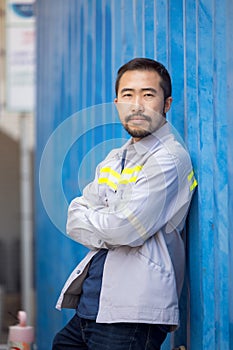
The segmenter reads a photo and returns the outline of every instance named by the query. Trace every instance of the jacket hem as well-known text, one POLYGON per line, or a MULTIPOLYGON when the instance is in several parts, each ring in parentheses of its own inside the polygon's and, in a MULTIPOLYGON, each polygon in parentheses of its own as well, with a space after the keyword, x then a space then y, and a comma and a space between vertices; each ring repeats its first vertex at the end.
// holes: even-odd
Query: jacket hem
POLYGON ((161 324, 176 326, 180 325, 179 324, 179 309, 155 309, 151 308, 149 311, 144 310, 140 311, 129 308, 109 307, 99 311, 96 321, 98 323, 117 323, 122 322, 133 323, 137 322, 138 323, 161 324))

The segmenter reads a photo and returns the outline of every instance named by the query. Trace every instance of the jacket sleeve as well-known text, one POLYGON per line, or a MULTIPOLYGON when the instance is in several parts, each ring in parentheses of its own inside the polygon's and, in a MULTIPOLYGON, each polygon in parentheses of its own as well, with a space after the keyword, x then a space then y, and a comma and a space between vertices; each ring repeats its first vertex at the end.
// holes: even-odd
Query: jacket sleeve
POLYGON ((127 185, 127 191, 119 191, 117 194, 116 199, 111 205, 107 206, 98 199, 98 185, 96 180, 85 188, 83 197, 75 198, 71 203, 68 210, 67 233, 71 238, 86 246, 91 249, 102 248, 111 248, 119 246, 126 245, 133 247, 142 245, 148 239, 168 223, 170 228, 172 225, 172 220, 175 216, 174 222, 177 227, 181 223, 186 215, 191 198, 190 187, 188 181, 188 174, 191 168, 191 163, 184 162, 184 164, 178 159, 167 155, 158 159, 152 156, 141 172, 136 182, 131 185, 127 185))

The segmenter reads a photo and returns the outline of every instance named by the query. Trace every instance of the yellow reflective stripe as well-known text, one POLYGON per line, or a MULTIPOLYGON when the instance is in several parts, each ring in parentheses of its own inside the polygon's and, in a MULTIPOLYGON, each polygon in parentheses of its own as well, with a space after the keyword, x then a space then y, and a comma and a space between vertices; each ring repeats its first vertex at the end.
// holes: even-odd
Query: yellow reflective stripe
POLYGON ((118 179, 122 178, 121 177, 121 175, 117 172, 112 169, 112 168, 109 167, 105 167, 100 169, 100 173, 108 173, 112 175, 118 179))
POLYGON ((117 189, 117 185, 112 181, 107 178, 99 178, 98 183, 101 184, 107 184, 109 187, 114 189, 115 190, 117 189))
POLYGON ((195 179, 194 175, 194 171, 192 170, 188 176, 188 181, 191 181, 193 179, 193 182, 190 186, 190 192, 193 191, 193 190, 197 185, 198 184, 196 179, 195 179), (194 177, 194 179, 192 178, 194 177))
POLYGON ((196 178, 193 183, 190 187, 190 192, 196 187, 198 183, 197 184, 196 178))
POLYGON ((125 184, 129 183, 136 182, 137 178, 137 176, 134 176, 128 179, 123 179, 119 181, 119 184, 125 184))
POLYGON ((140 237, 145 237, 145 236, 147 232, 146 228, 145 228, 141 222, 141 220, 126 206, 125 206, 122 212, 125 216, 127 219, 136 230, 140 237))
POLYGON ((130 182, 136 182, 137 178, 137 176, 134 176, 130 178, 129 181, 130 182))
POLYGON ((105 184, 114 189, 115 190, 117 189, 118 183, 121 184, 125 184, 132 183, 136 182, 137 178, 138 177, 134 175, 127 179, 121 177, 124 175, 132 175, 137 172, 138 172, 144 167, 139 165, 132 168, 125 168, 121 174, 117 172, 110 167, 104 167, 100 169, 100 173, 102 174, 103 173, 109 174, 112 176, 112 180, 108 180, 110 179, 107 177, 100 177, 98 181, 99 184, 105 184))
POLYGON ((188 176, 188 181, 190 181, 194 175, 194 171, 192 170, 188 176))
POLYGON ((129 183, 129 180, 125 179, 124 180, 120 180, 119 183, 120 184, 125 184, 129 183))
POLYGON ((144 167, 139 165, 137 166, 136 166, 132 168, 124 168, 123 172, 121 173, 124 174, 131 174, 137 171, 139 171, 144 167))

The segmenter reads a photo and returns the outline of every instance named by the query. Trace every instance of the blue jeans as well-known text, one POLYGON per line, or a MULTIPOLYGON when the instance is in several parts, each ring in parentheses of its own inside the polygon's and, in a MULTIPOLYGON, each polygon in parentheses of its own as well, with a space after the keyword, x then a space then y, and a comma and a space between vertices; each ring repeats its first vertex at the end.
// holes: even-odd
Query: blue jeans
POLYGON ((165 325, 157 325, 134 323, 116 323, 109 324, 97 323, 91 320, 81 319, 76 314, 69 322, 54 338, 52 350, 72 350, 76 349, 89 350, 159 350, 166 337, 169 327, 165 325))

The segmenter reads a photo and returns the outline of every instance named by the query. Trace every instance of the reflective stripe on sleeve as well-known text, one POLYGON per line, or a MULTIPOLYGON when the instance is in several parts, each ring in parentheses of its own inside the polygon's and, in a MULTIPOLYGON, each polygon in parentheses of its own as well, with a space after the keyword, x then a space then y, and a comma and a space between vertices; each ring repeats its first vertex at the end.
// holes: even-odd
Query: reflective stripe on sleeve
POLYGON ((189 182, 193 181, 192 182, 190 186, 190 192, 192 192, 194 190, 198 183, 197 182, 196 178, 194 176, 194 171, 192 170, 188 176, 188 180, 189 182))

